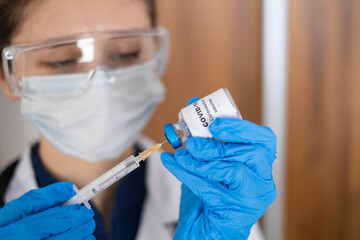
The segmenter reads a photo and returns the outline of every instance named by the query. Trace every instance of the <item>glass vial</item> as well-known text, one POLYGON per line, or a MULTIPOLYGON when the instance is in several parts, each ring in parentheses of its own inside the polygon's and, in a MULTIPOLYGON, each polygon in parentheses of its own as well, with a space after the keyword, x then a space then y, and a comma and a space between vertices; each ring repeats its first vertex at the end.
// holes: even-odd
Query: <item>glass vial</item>
POLYGON ((213 137, 209 130, 209 127, 216 117, 235 118, 243 119, 229 91, 225 88, 222 88, 199 100, 180 110, 178 123, 167 123, 164 127, 165 136, 174 149, 181 147, 184 142, 189 138, 193 136, 209 138, 213 137))

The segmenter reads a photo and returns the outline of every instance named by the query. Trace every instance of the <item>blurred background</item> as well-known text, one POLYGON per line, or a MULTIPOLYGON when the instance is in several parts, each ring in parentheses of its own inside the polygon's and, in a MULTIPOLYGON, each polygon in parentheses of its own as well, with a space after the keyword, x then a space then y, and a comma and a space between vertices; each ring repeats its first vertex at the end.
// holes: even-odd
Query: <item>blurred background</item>
MULTIPOLYGON (((158 0, 159 23, 170 30, 172 42, 171 57, 164 79, 167 90, 167 100, 161 104, 145 132, 155 140, 163 140, 162 125, 176 121, 178 112, 192 95, 202 97, 222 87, 229 88, 244 118, 257 123, 271 126, 278 136, 278 158, 274 166, 274 177, 277 184, 278 197, 261 221, 267 239, 275 240, 334 239, 360 239, 360 32, 360 0, 354 0, 195 0, 158 0)), ((33 127, 21 119, 19 104, 8 100, 0 92, 0 169, 21 153, 26 144, 36 139, 37 134, 33 127)))

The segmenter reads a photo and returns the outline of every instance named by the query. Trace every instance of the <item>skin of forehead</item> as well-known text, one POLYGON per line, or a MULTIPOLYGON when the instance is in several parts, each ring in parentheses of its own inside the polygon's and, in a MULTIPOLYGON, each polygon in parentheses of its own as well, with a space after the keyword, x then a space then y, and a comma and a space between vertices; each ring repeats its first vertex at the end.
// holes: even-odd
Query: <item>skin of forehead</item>
POLYGON ((32 6, 27 17, 24 21, 18 33, 12 40, 11 44, 17 44, 37 42, 79 34, 84 34, 93 32, 116 31, 138 29, 150 27, 150 18, 147 11, 145 2, 141 0, 42 0, 32 6))

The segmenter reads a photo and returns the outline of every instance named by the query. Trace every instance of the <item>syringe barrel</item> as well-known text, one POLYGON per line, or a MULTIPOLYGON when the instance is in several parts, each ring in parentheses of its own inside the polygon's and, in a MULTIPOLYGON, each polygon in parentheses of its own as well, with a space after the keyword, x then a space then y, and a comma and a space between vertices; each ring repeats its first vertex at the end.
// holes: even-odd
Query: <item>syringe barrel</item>
POLYGON ((73 204, 79 203, 83 203, 88 201, 99 193, 107 188, 140 166, 139 163, 142 159, 139 157, 130 156, 117 165, 100 176, 86 186, 80 189, 78 193, 69 200, 66 204, 67 206, 70 201, 73 204))
POLYGON ((79 204, 83 203, 84 205, 90 209, 91 209, 91 207, 87 200, 86 201, 87 197, 82 195, 83 194, 79 193, 79 190, 75 184, 73 184, 73 188, 76 193, 76 195, 75 195, 61 206, 64 206, 78 204, 79 204))
POLYGON ((130 156, 114 167, 108 171, 80 190, 79 193, 88 200, 89 200, 96 195, 111 185, 125 176, 133 170, 139 167, 139 162, 137 158, 133 156, 130 156))

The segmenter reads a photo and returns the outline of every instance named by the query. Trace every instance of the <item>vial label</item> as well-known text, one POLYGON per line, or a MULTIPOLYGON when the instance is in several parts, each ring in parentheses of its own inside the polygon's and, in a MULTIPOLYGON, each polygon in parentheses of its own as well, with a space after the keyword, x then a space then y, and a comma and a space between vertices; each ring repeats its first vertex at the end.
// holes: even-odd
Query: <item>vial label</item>
POLYGON ((192 135, 192 136, 205 137, 213 137, 209 130, 209 127, 214 120, 219 117, 234 118, 241 118, 241 116, 233 102, 232 98, 227 93, 224 89, 219 89, 219 90, 203 98, 181 110, 181 113, 192 135))

